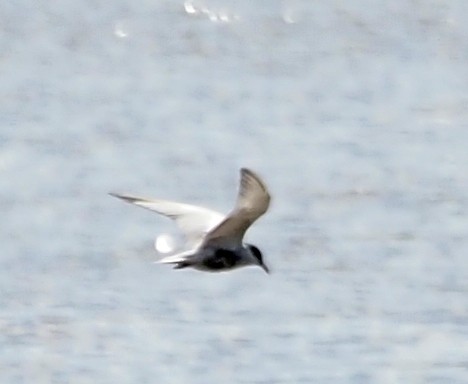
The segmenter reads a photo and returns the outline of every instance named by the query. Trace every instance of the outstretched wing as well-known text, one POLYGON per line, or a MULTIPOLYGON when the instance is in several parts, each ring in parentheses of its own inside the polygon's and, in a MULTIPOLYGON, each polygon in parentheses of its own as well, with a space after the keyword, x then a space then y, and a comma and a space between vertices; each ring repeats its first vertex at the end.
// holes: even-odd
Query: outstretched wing
POLYGON ((213 246, 221 246, 227 248, 236 248, 242 244, 242 240, 246 231, 252 224, 256 220, 267 211, 270 203, 270 195, 266 186, 259 176, 249 169, 242 168, 239 191, 236 205, 233 211, 221 222, 207 234, 204 241, 204 245, 213 246))
POLYGON ((200 242, 207 233, 221 222, 225 216, 215 211, 205 208, 192 205, 157 199, 148 199, 126 195, 111 193, 109 194, 113 196, 133 204, 165 216, 173 220, 183 232, 189 242, 193 245, 200 242))

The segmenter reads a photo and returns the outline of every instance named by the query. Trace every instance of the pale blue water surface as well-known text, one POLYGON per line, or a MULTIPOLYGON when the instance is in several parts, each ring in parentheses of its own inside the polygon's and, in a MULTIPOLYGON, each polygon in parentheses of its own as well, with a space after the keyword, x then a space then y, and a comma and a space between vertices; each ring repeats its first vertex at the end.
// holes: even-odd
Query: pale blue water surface
POLYGON ((402 383, 468 383, 468 11, 467 1, 248 1, 35 1, 0 2, 0 314, 0 383, 32 383, 402 383), (108 191, 125 192, 201 204, 227 213, 233 206, 240 167, 249 166, 264 177, 273 195, 271 210, 249 231, 247 239, 261 248, 273 272, 269 277, 256 267, 221 275, 176 270, 151 263, 159 257, 152 246, 156 233, 178 233, 170 221, 111 198, 108 191))

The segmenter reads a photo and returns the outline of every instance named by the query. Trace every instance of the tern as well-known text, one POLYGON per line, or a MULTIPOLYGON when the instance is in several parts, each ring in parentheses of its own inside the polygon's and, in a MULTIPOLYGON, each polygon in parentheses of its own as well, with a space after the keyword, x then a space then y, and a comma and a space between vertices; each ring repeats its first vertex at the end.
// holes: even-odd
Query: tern
POLYGON ((243 242, 244 235, 251 225, 268 210, 271 198, 266 185, 257 174, 246 168, 241 168, 240 173, 240 182, 237 199, 234 209, 227 215, 202 207, 160 199, 149 199, 114 193, 109 194, 113 196, 143 208, 150 210, 174 220, 185 235, 189 249, 180 253, 162 258, 158 263, 174 264, 174 269, 180 269, 188 267, 203 271, 214 272, 228 271, 236 268, 253 265, 261 267, 268 274, 270 269, 265 265, 261 251, 256 246, 243 242))

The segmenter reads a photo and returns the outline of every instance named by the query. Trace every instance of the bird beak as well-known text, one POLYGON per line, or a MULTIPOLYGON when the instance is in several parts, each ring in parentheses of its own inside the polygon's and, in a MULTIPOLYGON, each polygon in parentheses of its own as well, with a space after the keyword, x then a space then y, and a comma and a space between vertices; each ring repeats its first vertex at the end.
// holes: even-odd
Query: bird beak
POLYGON ((268 275, 270 272, 270 271, 268 267, 264 264, 261 264, 260 266, 268 275))

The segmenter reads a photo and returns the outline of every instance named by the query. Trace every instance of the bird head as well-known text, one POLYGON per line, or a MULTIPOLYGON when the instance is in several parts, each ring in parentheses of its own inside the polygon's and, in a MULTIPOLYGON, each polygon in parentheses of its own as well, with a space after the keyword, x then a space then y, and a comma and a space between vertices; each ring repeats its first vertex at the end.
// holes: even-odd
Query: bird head
POLYGON ((247 246, 257 263, 266 273, 270 273, 269 268, 265 265, 263 261, 263 257, 261 251, 256 246, 249 244, 247 244, 247 246))

